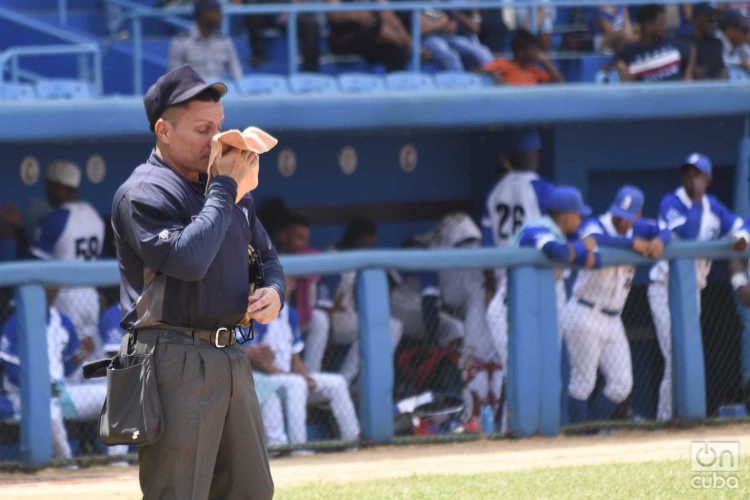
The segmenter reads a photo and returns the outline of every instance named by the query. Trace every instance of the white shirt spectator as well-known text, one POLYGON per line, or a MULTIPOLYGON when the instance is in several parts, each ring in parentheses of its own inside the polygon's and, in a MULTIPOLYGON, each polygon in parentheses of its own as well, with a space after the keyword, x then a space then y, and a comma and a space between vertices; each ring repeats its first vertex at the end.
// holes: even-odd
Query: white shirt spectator
POLYGON ((196 24, 187 33, 173 39, 169 49, 169 71, 173 70, 185 64, 191 64, 201 77, 207 80, 216 80, 221 79, 228 75, 234 80, 240 80, 244 74, 232 39, 217 32, 206 37, 202 36, 196 24))

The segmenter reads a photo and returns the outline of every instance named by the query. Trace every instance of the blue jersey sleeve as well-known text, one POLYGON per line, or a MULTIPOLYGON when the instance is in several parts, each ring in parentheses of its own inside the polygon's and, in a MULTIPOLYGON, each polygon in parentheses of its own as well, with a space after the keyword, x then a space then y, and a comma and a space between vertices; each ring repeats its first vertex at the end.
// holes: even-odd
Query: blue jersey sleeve
POLYGON ((62 234, 67 223, 70 213, 68 209, 58 208, 40 220, 33 233, 33 239, 30 245, 30 253, 40 259, 49 260, 54 258, 54 247, 62 234))
POLYGON ((78 334, 70 319, 62 313, 60 313, 63 328, 68 331, 68 342, 63 351, 63 359, 65 371, 65 375, 68 376, 75 372, 78 366, 74 359, 80 350, 80 342, 78 334))
POLYGON ((660 220, 665 226, 669 230, 684 240, 693 240, 697 239, 700 228, 702 213, 702 205, 694 203, 687 211, 675 194, 669 194, 662 199, 660 206, 660 220))
POLYGON ((341 279, 341 275, 325 275, 327 276, 322 276, 317 285, 317 292, 316 307, 329 310, 333 307, 333 304, 335 292, 341 279))
POLYGON ((535 191, 539 205, 541 213, 544 214, 547 212, 548 201, 551 193, 554 189, 555 185, 546 180, 542 179, 534 179, 531 183, 535 191))
POLYGON ((7 320, 0 333, 0 358, 4 363, 4 372, 10 383, 18 387, 20 386, 20 362, 18 357, 17 334, 17 318, 15 314, 7 320))
POLYGON ((723 237, 736 230, 740 229, 744 225, 741 219, 718 200, 714 197, 709 195, 709 201, 712 211, 720 218, 720 232, 719 237, 723 237))
POLYGON ((289 312, 289 321, 292 332, 292 351, 294 354, 298 354, 303 351, 304 347, 304 342, 301 333, 299 320, 299 316, 297 312, 294 308, 290 307, 289 312))
POLYGON ((110 307, 101 314, 98 327, 103 350, 108 353, 119 351, 120 344, 125 331, 120 327, 121 318, 120 306, 115 304, 110 307))

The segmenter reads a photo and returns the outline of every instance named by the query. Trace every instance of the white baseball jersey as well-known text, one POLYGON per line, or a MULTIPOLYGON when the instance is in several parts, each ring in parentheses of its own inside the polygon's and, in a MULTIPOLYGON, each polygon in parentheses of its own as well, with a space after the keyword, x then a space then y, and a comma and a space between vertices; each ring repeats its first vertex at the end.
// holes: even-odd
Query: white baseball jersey
POLYGON ((81 260, 95 260, 101 253, 104 240, 104 224, 100 216, 90 204, 84 201, 74 201, 62 205, 40 220, 35 229, 30 249, 31 253, 38 258, 46 260, 62 260, 66 261, 81 260))
MULTIPOLYGON (((659 223, 662 228, 668 228, 675 238, 686 240, 695 240, 700 241, 715 240, 741 229, 743 225, 742 220, 711 195, 704 195, 700 206, 694 204, 683 186, 674 192, 665 195, 661 202, 659 217, 659 223)), ((696 259, 696 280, 699 290, 705 288, 711 267, 711 260, 705 259, 696 259)), ((669 270, 667 261, 661 261, 652 267, 650 274, 651 281, 666 282, 668 277, 669 270)))
POLYGON ((292 372, 292 358, 293 354, 299 354, 304 349, 304 344, 299 329, 299 321, 296 311, 291 307, 287 305, 281 311, 278 317, 268 325, 264 325, 256 323, 254 327, 257 342, 270 346, 274 352, 274 363, 275 367, 284 372, 292 372))
MULTIPOLYGON (((78 352, 80 344, 76 331, 70 320, 54 307, 48 307, 48 315, 46 325, 46 333, 50 378, 51 382, 63 381, 67 373, 73 369, 69 362, 78 352)), ((14 313, 8 320, 2 330, 0 341, 0 357, 6 364, 6 377, 11 387, 18 388, 19 367, 20 363, 18 355, 18 332, 17 317, 14 313)))
MULTIPOLYGON (((621 312, 623 308, 631 288, 632 280, 635 274, 635 266, 625 265, 591 270, 583 269, 579 270, 572 292, 573 300, 583 300, 602 310, 621 312)), ((588 221, 580 231, 581 238, 597 235, 607 235, 613 237, 620 237, 612 222, 612 214, 606 213, 598 218, 588 221)), ((642 229, 634 227, 623 237, 631 239, 635 236, 645 238, 642 229)), ((657 234, 659 229, 653 228, 657 234)))
POLYGON ((548 182, 539 178, 535 172, 523 171, 511 171, 498 182, 489 194, 486 199, 482 221, 483 245, 488 246, 507 246, 511 244, 514 235, 526 221, 533 220, 543 215, 547 194, 552 185, 548 182))

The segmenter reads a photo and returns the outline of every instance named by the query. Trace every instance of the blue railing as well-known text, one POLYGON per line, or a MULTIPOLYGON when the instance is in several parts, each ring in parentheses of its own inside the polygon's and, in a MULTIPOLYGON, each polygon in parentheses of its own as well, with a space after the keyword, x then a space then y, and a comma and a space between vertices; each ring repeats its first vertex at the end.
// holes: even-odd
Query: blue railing
MULTIPOLYGON (((223 9, 226 17, 236 16, 274 14, 286 14, 288 18, 287 31, 288 71, 290 75, 298 71, 298 41, 297 19, 300 14, 344 12, 370 12, 391 11, 411 13, 411 34, 412 38, 411 59, 411 69, 418 72, 420 68, 421 40, 419 35, 421 23, 420 12, 426 9, 454 10, 516 8, 530 8, 530 25, 535 31, 537 23, 537 9, 532 7, 594 7, 604 5, 616 5, 671 4, 671 0, 555 0, 551 3, 547 0, 529 0, 510 2, 499 0, 456 0, 449 2, 436 2, 420 1, 381 3, 342 3, 338 4, 318 3, 261 4, 251 5, 228 5, 223 9)), ((133 43, 133 86, 135 94, 142 94, 142 46, 143 40, 142 23, 143 19, 172 17, 176 15, 192 17, 193 11, 192 7, 176 7, 166 9, 138 8, 126 13, 125 17, 130 20, 133 43)), ((682 4, 697 4, 702 0, 684 0, 682 4)), ((113 3, 123 4, 120 0, 113 0, 113 3)), ((732 3, 727 0, 720 0, 720 3, 732 3)), ((229 23, 224 22, 225 32, 229 23)))
MULTIPOLYGON (((18 82, 20 77, 30 78, 36 80, 41 79, 41 75, 35 75, 20 68, 19 58, 24 57, 51 57, 63 55, 78 55, 78 79, 90 81, 98 95, 102 93, 102 59, 99 45, 93 40, 19 14, 10 9, 0 7, 0 18, 64 41, 68 44, 21 46, 10 47, 0 53, 0 81, 4 80, 6 67, 9 64, 10 81, 18 82)), ((63 8, 65 1, 61 0, 61 17, 60 21, 62 25, 65 18, 62 13, 68 10, 63 8)))
MULTIPOLYGON (((517 436, 540 434, 554 435, 560 431, 560 362, 555 305, 553 269, 539 251, 532 249, 468 249, 464 250, 417 250, 365 251, 281 257, 287 275, 296 276, 359 271, 357 292, 362 361, 360 379, 362 437, 371 442, 389 442, 393 436, 392 408, 393 368, 389 334, 389 300, 385 269, 427 270, 508 267, 509 271, 508 309, 510 330, 507 381, 510 431, 517 436)), ((119 283, 119 273, 114 261, 93 263, 21 262, 0 264, 0 286, 16 287, 16 309, 19 327, 19 356, 23 367, 21 383, 22 399, 21 451, 23 463, 33 466, 44 464, 51 459, 50 387, 45 337, 37 334, 44 329, 45 285, 88 286, 111 286, 119 283)), ((685 420, 700 420, 706 417, 705 386, 700 324, 694 291, 696 287, 693 257, 725 259, 741 256, 731 250, 729 241, 712 242, 677 242, 666 248, 665 258, 670 259, 670 301, 673 329, 675 415, 685 420)), ((653 262, 625 250, 601 249, 604 265, 647 264, 653 262)), ((750 366, 750 340, 745 334, 742 345, 745 374, 750 366)))

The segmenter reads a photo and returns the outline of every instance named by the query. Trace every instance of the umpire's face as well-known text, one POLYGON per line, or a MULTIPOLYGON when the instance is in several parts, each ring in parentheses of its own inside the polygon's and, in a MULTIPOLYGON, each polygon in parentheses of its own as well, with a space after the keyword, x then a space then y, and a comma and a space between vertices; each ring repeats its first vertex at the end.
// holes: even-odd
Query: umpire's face
POLYGON ((220 102, 195 100, 183 105, 174 106, 167 109, 161 118, 156 122, 155 129, 160 151, 171 166, 193 180, 197 180, 197 173, 206 173, 211 149, 211 141, 214 135, 219 132, 224 119, 223 107, 220 102))

